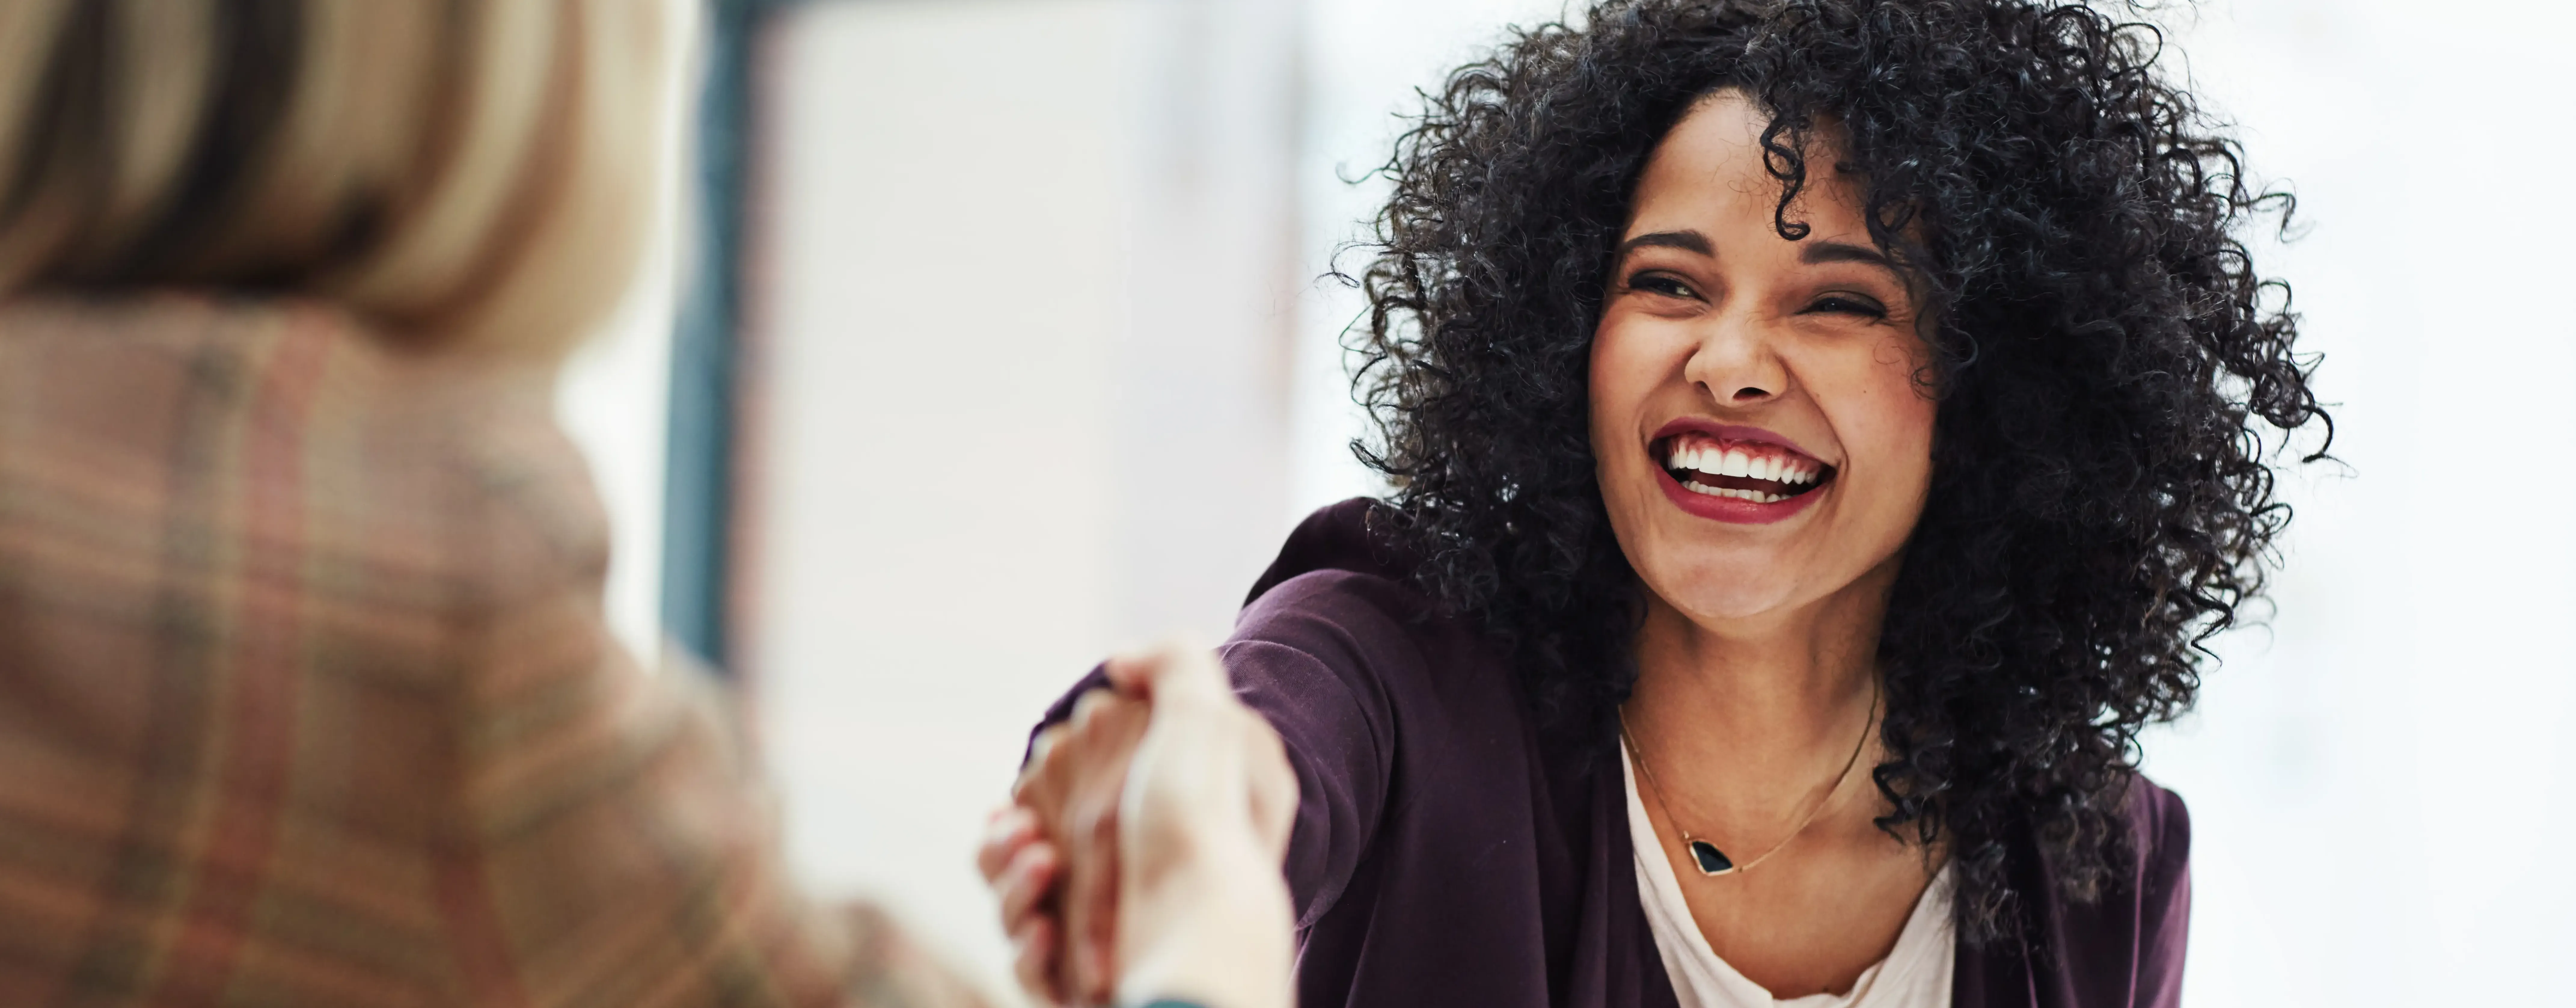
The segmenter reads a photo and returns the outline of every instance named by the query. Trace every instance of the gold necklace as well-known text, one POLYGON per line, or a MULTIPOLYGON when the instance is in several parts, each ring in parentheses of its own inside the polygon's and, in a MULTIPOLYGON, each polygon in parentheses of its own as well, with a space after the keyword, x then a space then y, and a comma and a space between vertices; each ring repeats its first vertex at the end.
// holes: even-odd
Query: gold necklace
POLYGON ((1656 804, 1681 832, 1685 847, 1703 876, 1714 877, 1749 871, 1785 847, 1808 828, 1846 783, 1869 736, 1870 728, 1874 725, 1881 693, 1874 684, 1872 705, 1854 749, 1832 786, 1787 836, 1748 862, 1737 864, 1712 843, 1695 835, 1672 812, 1643 757, 1641 748, 1626 725, 1623 708, 1620 713, 1620 729, 1622 740, 1656 804))

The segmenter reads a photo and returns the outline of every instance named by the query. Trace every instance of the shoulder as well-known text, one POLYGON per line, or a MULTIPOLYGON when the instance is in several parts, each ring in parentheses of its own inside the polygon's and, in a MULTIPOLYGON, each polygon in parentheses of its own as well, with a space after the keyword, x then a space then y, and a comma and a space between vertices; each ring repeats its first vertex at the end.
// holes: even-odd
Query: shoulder
POLYGON ((1377 575, 1334 569, 1309 571, 1285 580, 1247 605, 1237 620, 1236 639, 1265 639, 1314 645, 1329 650, 1352 649, 1375 651, 1406 642, 1420 630, 1430 610, 1426 599, 1411 586, 1377 575))
POLYGON ((2040 993, 2042 1002, 2061 1004, 2119 1004, 2150 1008, 2174 1008, 2178 1001, 2188 937, 2190 901, 2188 813, 2180 797, 2140 775, 2130 776, 2123 810, 2131 841, 2125 861, 2113 863, 2110 878, 2088 898, 2076 899, 2053 881, 2054 874, 2026 834, 2016 846, 2015 858, 2031 858, 2013 870, 2026 898, 2023 934, 2041 949, 2010 941, 1990 944, 1974 957, 1962 957, 1961 1004, 2028 1003, 2026 993, 2040 993))
POLYGON ((2134 841, 2134 863, 2138 879, 2151 890, 2187 874, 2191 842, 2191 825, 2188 809, 2182 797, 2140 774, 2131 777, 2125 812, 2134 841))
POLYGON ((1427 661, 1426 651, 1450 650, 1459 629, 1454 620, 1440 618, 1433 602, 1410 582, 1410 565, 1370 527, 1380 505, 1362 497, 1319 510, 1292 532, 1274 563, 1257 582, 1238 620, 1233 643, 1257 643, 1291 648, 1332 666, 1390 671, 1392 666, 1419 667, 1427 661))
POLYGON ((1410 578, 1410 565, 1368 525, 1380 505, 1362 498, 1319 511, 1296 530, 1244 609, 1222 655, 1242 694, 1277 720, 1316 717, 1338 710, 1371 727, 1383 741, 1401 733, 1420 741, 1440 741, 1454 734, 1517 738, 1526 713, 1524 697, 1502 654, 1472 622, 1446 613, 1410 578))
POLYGON ((456 502, 459 519, 443 524, 469 565, 461 574, 490 601, 505 603, 527 594, 560 591, 595 593, 604 584, 609 556, 607 516, 583 453, 554 420, 551 372, 506 370, 426 376, 433 389, 420 397, 417 414, 404 422, 440 432, 424 449, 424 477, 436 483, 439 496, 456 502))
POLYGON ((1274 561, 1256 581, 1247 598, 1238 627, 1323 618, 1355 619, 1370 624, 1421 623, 1433 615, 1435 606, 1411 581, 1413 562, 1382 533, 1385 505, 1370 498, 1354 498, 1314 511, 1291 532, 1274 561))
POLYGON ((365 588, 330 599, 338 607, 426 610, 459 598, 511 593, 519 581, 560 581, 605 568, 605 523, 580 454, 553 424, 550 371, 409 351, 334 308, 309 302, 228 300, 177 293, 125 298, 26 297, 0 308, 0 481, 71 504, 90 500, 149 531, 184 523, 220 541, 258 536, 262 550, 293 550, 317 578, 304 589, 365 588))
POLYGON ((2134 970, 2129 987, 2135 1004, 2152 1008, 2171 1008, 2179 1003, 2187 947, 2191 897, 2190 870, 2190 824, 2187 809, 2179 796, 2140 775, 2133 778, 2129 799, 2129 814, 2136 841, 2136 871, 2131 884, 2134 970))
POLYGON ((1408 583, 1415 561, 1384 532, 1391 512, 1383 502, 1359 496, 1319 509, 1300 522, 1283 544, 1277 557, 1256 581, 1246 599, 1247 608, 1291 580, 1310 573, 1337 571, 1368 576, 1392 583, 1408 583))
POLYGON ((406 544, 434 560, 422 573, 444 582, 451 602, 480 612, 525 606, 532 597, 596 592, 604 582, 608 560, 607 520, 585 457, 555 420, 555 370, 543 364, 412 352, 353 329, 342 332, 341 364, 302 434, 316 505, 374 540, 406 544))

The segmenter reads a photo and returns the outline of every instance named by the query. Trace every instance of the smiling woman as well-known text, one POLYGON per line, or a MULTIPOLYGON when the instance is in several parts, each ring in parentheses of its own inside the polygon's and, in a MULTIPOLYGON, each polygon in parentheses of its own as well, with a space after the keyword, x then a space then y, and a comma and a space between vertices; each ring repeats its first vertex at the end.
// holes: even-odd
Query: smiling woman
MULTIPOLYGON (((2293 337, 2240 237, 2274 203, 2245 183, 2238 150, 2164 74, 2159 37, 2087 5, 2000 0, 1613 0, 1573 25, 1542 25, 1452 75, 1385 169, 1396 185, 1362 282, 1373 308, 1356 338, 1391 499, 1346 502, 1307 521, 1257 587, 1223 655, 1239 690, 1283 737, 1304 796, 1286 865, 1303 929, 1298 984, 1309 1004, 1380 1005, 2170 1005, 2178 999, 2189 903, 2189 825, 2181 801, 2136 773, 2136 732, 2192 703, 2205 643, 2265 586, 2260 558, 2283 526, 2265 446, 2324 419, 2293 337)), ((1066 935, 1096 933, 1078 899, 1066 935)))

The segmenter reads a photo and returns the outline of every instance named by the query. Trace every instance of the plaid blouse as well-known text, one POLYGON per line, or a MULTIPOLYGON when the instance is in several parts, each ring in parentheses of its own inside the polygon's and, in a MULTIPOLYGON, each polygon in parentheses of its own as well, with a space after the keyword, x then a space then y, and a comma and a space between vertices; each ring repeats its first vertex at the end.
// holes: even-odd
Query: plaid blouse
POLYGON ((0 1005, 98 1004, 619 1006, 970 1005, 981 1002, 867 910, 825 914, 803 903, 783 874, 770 822, 712 691, 693 673, 643 673, 606 633, 601 607, 608 538, 582 458, 551 422, 550 374, 406 352, 327 309, 168 296, 116 303, 34 298, 0 306, 0 1005))

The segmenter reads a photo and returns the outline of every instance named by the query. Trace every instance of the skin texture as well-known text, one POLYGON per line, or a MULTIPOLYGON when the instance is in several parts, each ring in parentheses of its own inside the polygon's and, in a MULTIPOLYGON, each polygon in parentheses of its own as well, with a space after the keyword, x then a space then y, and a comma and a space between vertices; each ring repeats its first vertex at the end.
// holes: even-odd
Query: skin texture
POLYGON ((1764 171, 1759 140, 1767 121, 1741 92, 1729 90, 1698 103, 1658 147, 1641 179, 1592 349, 1591 431, 1602 497, 1616 538, 1645 589, 1646 617, 1634 641, 1639 680, 1623 714, 1655 782, 1646 804, 1696 920, 1716 953, 1781 998, 1848 990, 1861 971, 1885 956, 1929 880, 1930 860, 1872 824, 1886 810, 1860 773, 1827 793, 1868 728, 1878 687, 1875 650, 1902 548, 1921 512, 1929 480, 1936 404, 1919 382, 1927 357, 1908 278, 1884 262, 1819 255, 1837 247, 1873 250, 1853 184, 1821 176, 1793 209, 1812 229, 1794 242, 1773 226, 1780 185, 1764 171), (1683 511, 1661 489, 1654 435, 1680 416, 1778 433, 1836 470, 1809 507, 1768 524, 1727 523, 1683 511), (1826 808, 1812 825, 1754 871, 1707 879, 1690 863, 1673 816, 1743 861, 1779 844, 1821 800, 1826 808))
POLYGON ((1151 720, 1123 782, 1116 854, 1122 866, 1114 931, 1117 1003, 1138 1004, 1169 998, 1220 1008, 1289 1008, 1293 949, 1289 892, 1278 868, 1286 854, 1299 798, 1299 786, 1276 731, 1236 697, 1215 655, 1203 649, 1168 645, 1157 652, 1110 661, 1106 671, 1117 691, 1151 707, 1151 720))
POLYGON ((1141 701, 1102 690, 1083 697, 1069 720, 1040 735, 1013 793, 1014 809, 1026 815, 997 814, 995 829, 1018 831, 997 846, 989 842, 984 862, 987 878, 1000 884, 1006 921, 1037 922, 1041 927, 1013 927, 1017 972, 1023 987, 1059 1003, 1097 1004, 1106 1000, 1114 984, 1114 929, 1120 864, 1116 854, 1120 797, 1127 769, 1146 730, 1149 712, 1141 701))
POLYGON ((1285 1008, 1290 1002, 1292 932, 1288 893, 1280 871, 1300 793, 1277 732, 1235 696, 1211 652, 1168 644, 1153 651, 1116 657, 1104 666, 1112 687, 1085 695, 1068 721, 1042 732, 1014 792, 1014 804, 993 814, 977 861, 1000 899, 1005 927, 1016 947, 1018 979, 1032 997, 1047 1004, 1144 1004, 1166 997, 1221 1008, 1285 1008))

